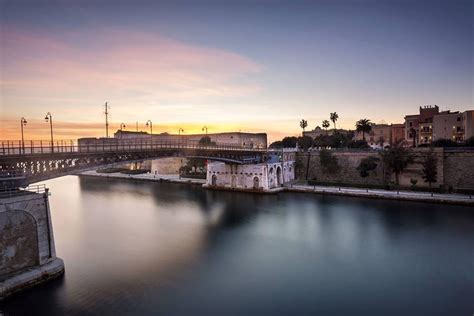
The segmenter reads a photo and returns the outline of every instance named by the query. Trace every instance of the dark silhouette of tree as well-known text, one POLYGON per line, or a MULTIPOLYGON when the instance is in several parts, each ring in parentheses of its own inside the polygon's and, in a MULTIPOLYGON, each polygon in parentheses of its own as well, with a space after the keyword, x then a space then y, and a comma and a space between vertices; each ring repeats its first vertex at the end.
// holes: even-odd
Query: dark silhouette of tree
POLYGON ((326 131, 327 133, 327 128, 331 127, 330 126, 330 122, 327 120, 323 120, 322 122, 322 126, 326 131))
POLYGON ((471 136, 471 137, 465 140, 464 142, 464 146, 469 147, 474 147, 474 136, 471 136))
POLYGON ((405 170, 408 165, 413 162, 413 157, 411 152, 408 148, 403 147, 401 143, 399 143, 391 147, 384 150, 380 153, 385 166, 387 167, 389 171, 395 174, 396 182, 397 186, 399 183, 399 175, 405 170))
POLYGON ((372 129, 372 125, 370 120, 368 119, 360 119, 360 120, 356 122, 356 131, 358 132, 362 132, 363 138, 364 142, 365 140, 365 133, 369 133, 372 129))
POLYGON ((413 147, 416 147, 416 141, 417 133, 415 129, 413 128, 411 128, 410 131, 410 133, 412 137, 413 143, 413 147))
POLYGON ((431 145, 434 147, 457 147, 458 145, 457 143, 450 139, 438 139, 434 141, 433 141, 431 145))
POLYGON ((422 164, 423 177, 424 181, 429 183, 429 187, 431 188, 433 183, 437 181, 437 164, 438 160, 433 150, 431 149, 424 157, 422 164))
POLYGON ((357 169, 358 170, 361 177, 364 178, 368 177, 371 171, 374 171, 377 167, 379 159, 380 158, 378 158, 374 156, 370 156, 361 160, 357 169))
POLYGON ((269 147, 273 149, 289 148, 293 148, 296 147, 296 146, 298 139, 297 137, 289 136, 291 137, 286 137, 282 139, 284 140, 273 142, 269 147))
POLYGON ((208 136, 203 136, 199 141, 199 145, 206 146, 216 145, 216 143, 211 141, 211 138, 208 136))
POLYGON ((313 144, 313 140, 311 137, 307 136, 301 136, 303 137, 298 137, 297 144, 298 142, 298 147, 303 149, 306 150, 312 146, 313 144))
POLYGON ((304 133, 305 129, 308 125, 307 121, 304 119, 303 118, 300 122, 300 126, 303 130, 304 133))
POLYGON ((339 117, 337 113, 335 112, 331 112, 330 115, 330 120, 333 122, 334 126, 335 131, 336 129, 336 121, 337 121, 339 117))

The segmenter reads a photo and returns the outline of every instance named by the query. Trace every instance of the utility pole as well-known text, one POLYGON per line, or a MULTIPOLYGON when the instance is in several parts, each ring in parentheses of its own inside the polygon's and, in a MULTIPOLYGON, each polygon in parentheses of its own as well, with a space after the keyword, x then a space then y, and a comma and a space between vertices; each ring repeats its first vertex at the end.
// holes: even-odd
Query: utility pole
POLYGON ((105 102, 105 111, 106 125, 105 123, 106 129, 106 138, 110 137, 108 135, 108 129, 109 125, 108 120, 108 113, 109 115, 108 108, 108 104, 109 103, 105 102))

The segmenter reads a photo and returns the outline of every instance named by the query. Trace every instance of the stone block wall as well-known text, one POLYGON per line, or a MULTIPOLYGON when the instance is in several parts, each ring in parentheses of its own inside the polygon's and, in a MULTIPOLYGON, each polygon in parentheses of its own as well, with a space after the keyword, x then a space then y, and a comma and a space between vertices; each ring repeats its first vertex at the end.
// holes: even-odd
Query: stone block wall
POLYGON ((46 264, 56 258, 53 234, 51 224, 48 200, 46 193, 42 194, 31 193, 15 197, 4 198, 0 199, 0 280, 8 276, 34 266, 46 264))
MULTIPOLYGON (((385 169, 380 158, 376 170, 370 173, 369 177, 365 178, 361 177, 357 169, 362 159, 371 156, 382 158, 377 152, 363 151, 332 151, 332 154, 337 158, 340 168, 339 172, 332 174, 325 174, 320 166, 319 152, 309 152, 311 153, 298 152, 296 159, 296 175, 298 179, 303 180, 308 179, 323 183, 327 183, 351 185, 382 185, 386 182, 395 182, 395 174, 384 174, 385 169)), ((434 151, 437 157, 437 182, 432 184, 435 189, 441 186, 447 188, 451 187, 455 190, 461 190, 474 191, 474 151, 458 150, 443 150, 443 148, 435 148, 434 151)), ((414 160, 399 177, 399 182, 402 187, 411 187, 411 179, 417 179, 416 187, 426 188, 430 185, 423 180, 422 163, 424 157, 429 150, 428 148, 418 148, 413 151, 414 160)))

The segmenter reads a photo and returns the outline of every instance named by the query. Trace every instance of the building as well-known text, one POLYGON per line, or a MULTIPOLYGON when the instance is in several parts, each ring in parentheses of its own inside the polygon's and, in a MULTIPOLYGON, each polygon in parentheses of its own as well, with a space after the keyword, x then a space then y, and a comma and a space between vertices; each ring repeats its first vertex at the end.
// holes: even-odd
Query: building
POLYGON ((314 130, 308 131, 303 132, 302 135, 304 136, 308 136, 314 139, 315 138, 322 135, 326 135, 331 136, 336 133, 339 133, 344 135, 348 135, 352 132, 351 131, 342 129, 327 129, 327 130, 320 128, 322 127, 317 126, 314 130))
POLYGON ((462 118, 464 134, 464 138, 465 140, 471 138, 469 137, 474 137, 474 110, 469 110, 462 113, 462 118))
POLYGON ((459 111, 455 112, 445 111, 441 112, 433 117, 433 140, 444 139, 449 139, 456 142, 460 142, 464 141, 464 137, 463 116, 459 111))
POLYGON ((427 144, 432 142, 433 138, 433 117, 439 113, 439 107, 436 105, 429 105, 425 106, 420 106, 419 110, 419 114, 415 115, 409 115, 405 116, 405 139, 411 144, 415 146, 419 144, 427 144))
POLYGON ((372 127, 371 131, 367 133, 357 132, 355 133, 354 138, 356 140, 363 140, 364 136, 367 143, 371 148, 376 149, 382 149, 390 145, 391 135, 391 126, 387 124, 376 124, 374 123, 370 125, 372 127))
POLYGON ((209 162, 207 166, 207 172, 206 183, 203 187, 236 190, 260 191, 269 192, 274 191, 281 187, 286 183, 293 181, 295 178, 295 169, 294 153, 291 155, 286 155, 280 156, 276 154, 271 155, 269 160, 265 163, 237 165, 239 164, 228 164, 221 162, 209 162), (284 160, 286 159, 294 159, 292 160, 284 160))
POLYGON ((393 145, 403 141, 405 140, 405 125, 401 123, 399 124, 391 124, 391 130, 390 141, 390 145, 393 146, 393 145))
POLYGON ((144 139, 151 140, 155 143, 198 143, 203 137, 208 136, 212 142, 222 145, 236 145, 240 147, 253 148, 267 148, 267 133, 254 133, 232 132, 219 133, 199 134, 191 134, 187 135, 179 134, 172 134, 164 133, 152 135, 146 132, 138 132, 118 130, 114 135, 114 139, 124 139, 128 140, 133 139, 144 139))

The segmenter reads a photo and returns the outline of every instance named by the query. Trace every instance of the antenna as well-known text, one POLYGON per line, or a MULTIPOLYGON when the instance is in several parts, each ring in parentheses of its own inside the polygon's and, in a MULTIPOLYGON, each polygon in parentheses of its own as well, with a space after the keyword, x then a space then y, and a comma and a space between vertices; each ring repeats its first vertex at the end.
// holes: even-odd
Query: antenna
POLYGON ((110 137, 108 135, 108 129, 109 125, 108 120, 108 113, 109 115, 108 109, 109 107, 107 102, 105 102, 105 112, 106 124, 105 122, 106 130, 106 138, 110 137))

